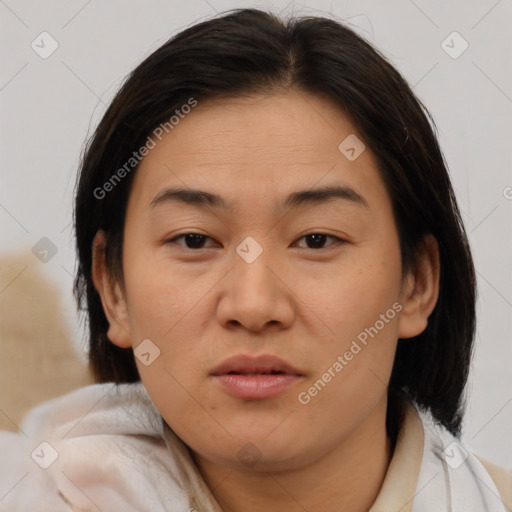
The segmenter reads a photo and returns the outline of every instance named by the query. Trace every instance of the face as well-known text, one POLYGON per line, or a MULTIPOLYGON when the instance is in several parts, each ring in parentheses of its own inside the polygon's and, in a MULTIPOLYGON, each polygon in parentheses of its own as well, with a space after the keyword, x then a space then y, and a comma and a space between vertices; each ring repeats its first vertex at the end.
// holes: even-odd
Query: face
POLYGON ((307 464, 334 450, 364 428, 383 428, 387 389, 398 337, 417 335, 425 325, 412 315, 408 289, 403 282, 399 242, 390 200, 369 145, 360 153, 364 139, 339 107, 329 101, 300 91, 268 96, 253 96, 199 104, 146 155, 135 175, 126 215, 123 248, 124 285, 113 285, 113 293, 101 293, 110 321, 109 337, 116 345, 138 349, 145 355, 136 359, 142 382, 167 423, 200 459, 233 468, 247 467, 247 457, 259 460, 258 469, 287 469, 307 464))

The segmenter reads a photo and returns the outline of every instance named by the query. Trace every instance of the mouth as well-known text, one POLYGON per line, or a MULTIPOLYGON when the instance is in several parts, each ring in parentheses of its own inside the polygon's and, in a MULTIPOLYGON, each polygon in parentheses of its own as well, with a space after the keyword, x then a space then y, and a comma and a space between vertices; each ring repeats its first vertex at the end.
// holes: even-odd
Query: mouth
POLYGON ((279 374, 303 376, 302 372, 283 360, 274 355, 263 355, 256 357, 242 354, 229 358, 212 370, 211 375, 216 376, 232 374, 235 375, 277 375, 279 374))
POLYGON ((276 356, 267 355, 256 357, 240 355, 228 359, 213 370, 210 374, 220 385, 223 391, 234 397, 245 400, 261 400, 279 395, 295 383, 304 378, 304 374, 300 371, 276 356))
POLYGON ((257 371, 253 372, 245 371, 231 371, 225 374, 226 375, 252 375, 250 376, 257 375, 282 375, 287 374, 286 372, 278 371, 272 371, 268 372, 264 371, 257 371))

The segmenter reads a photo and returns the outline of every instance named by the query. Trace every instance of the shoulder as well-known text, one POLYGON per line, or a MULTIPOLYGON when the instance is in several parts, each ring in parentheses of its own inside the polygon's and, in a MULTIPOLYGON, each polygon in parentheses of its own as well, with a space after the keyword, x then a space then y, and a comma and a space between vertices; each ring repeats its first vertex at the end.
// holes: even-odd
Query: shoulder
POLYGON ((511 508, 512 490, 512 472, 491 463, 477 456, 469 445, 462 439, 456 437, 434 419, 430 413, 418 409, 418 413, 422 423, 424 434, 424 448, 422 462, 418 484, 418 490, 424 486, 428 487, 432 495, 439 496, 446 496, 453 508, 468 511, 485 510, 489 512, 504 512, 511 508))
POLYGON ((509 470, 499 466, 477 455, 476 457, 484 467, 491 477, 499 491, 502 500, 507 507, 512 510, 512 469, 509 470))
POLYGON ((110 383, 87 386, 42 404, 30 411, 21 424, 19 433, 0 432, 0 498, 0 510, 19 511, 32 509, 57 511, 78 509, 83 510, 98 507, 110 510, 117 509, 127 511, 149 509, 163 512, 170 503, 186 509, 187 504, 173 455, 163 438, 163 421, 141 383, 117 385, 110 383))
POLYGON ((38 405, 27 414, 21 425, 21 430, 28 436, 54 433, 67 437, 66 427, 76 429, 75 435, 79 432, 84 433, 84 428, 94 431, 98 429, 104 430, 108 429, 112 434, 120 426, 118 422, 109 424, 102 421, 107 417, 111 418, 124 411, 126 415, 133 413, 139 414, 143 409, 147 414, 155 416, 156 412, 142 384, 138 383, 117 385, 112 383, 96 384, 83 387, 61 396, 38 405))

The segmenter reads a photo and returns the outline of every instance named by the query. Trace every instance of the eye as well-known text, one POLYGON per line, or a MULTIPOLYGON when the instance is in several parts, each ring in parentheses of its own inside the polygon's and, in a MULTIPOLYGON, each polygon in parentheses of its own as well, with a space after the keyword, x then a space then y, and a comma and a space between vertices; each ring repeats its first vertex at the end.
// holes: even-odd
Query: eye
MULTIPOLYGON (((313 233, 302 236, 298 240, 306 240, 306 247, 301 247, 303 248, 316 250, 321 249, 327 249, 339 243, 343 243, 345 241, 338 237, 321 233, 313 233), (325 247, 325 244, 328 239, 330 239, 334 242, 325 247)), ((207 240, 214 240, 207 236, 197 233, 184 233, 166 241, 166 245, 171 243, 183 246, 188 249, 204 249, 207 240), (177 241, 182 239, 184 240, 185 246, 177 241)))
POLYGON ((339 243, 343 243, 345 241, 338 237, 321 233, 312 233, 303 236, 298 240, 306 240, 307 249, 323 249, 331 247, 339 243), (327 247, 323 247, 327 239, 331 239, 334 240, 334 243, 327 247))
MULTIPOLYGON (((207 239, 213 240, 209 237, 198 233, 184 233, 166 241, 166 244, 176 243, 180 239, 184 239, 185 243, 185 248, 190 249, 201 249, 205 248, 204 245, 207 239)), ((183 245, 181 244, 177 243, 179 245, 183 245)))

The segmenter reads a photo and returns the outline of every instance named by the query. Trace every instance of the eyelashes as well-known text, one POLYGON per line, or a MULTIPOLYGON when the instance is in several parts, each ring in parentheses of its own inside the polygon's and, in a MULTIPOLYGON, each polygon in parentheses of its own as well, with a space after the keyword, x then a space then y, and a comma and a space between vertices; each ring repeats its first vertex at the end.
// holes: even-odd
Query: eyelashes
POLYGON ((311 249, 316 250, 325 249, 325 247, 318 247, 319 242, 322 242, 327 239, 331 239, 334 240, 334 244, 329 245, 327 248, 331 247, 334 245, 338 246, 340 242, 341 243, 346 242, 340 238, 333 235, 326 234, 319 232, 317 233, 312 233, 302 236, 297 240, 308 239, 313 242, 314 246, 312 247, 306 247, 306 249, 311 249))
MULTIPOLYGON (((336 236, 320 232, 314 232, 301 236, 294 244, 304 239, 307 245, 312 243, 312 246, 301 247, 307 250, 319 251, 322 250, 327 250, 332 247, 345 243, 346 241, 336 236), (334 242, 324 248, 324 243, 330 239, 334 242)), ((201 249, 207 249, 212 247, 205 247, 205 242, 208 240, 214 240, 210 237, 199 233, 190 232, 181 234, 169 239, 164 242, 167 245, 177 245, 192 251, 197 251, 201 249), (178 240, 184 240, 184 245, 178 242, 178 240)))
POLYGON ((204 248, 202 242, 207 239, 214 240, 207 236, 196 233, 184 233, 166 241, 166 244, 175 244, 180 245, 176 241, 180 239, 185 239, 194 245, 191 247, 185 247, 193 250, 200 249, 204 248), (199 248, 198 245, 202 245, 199 248))

